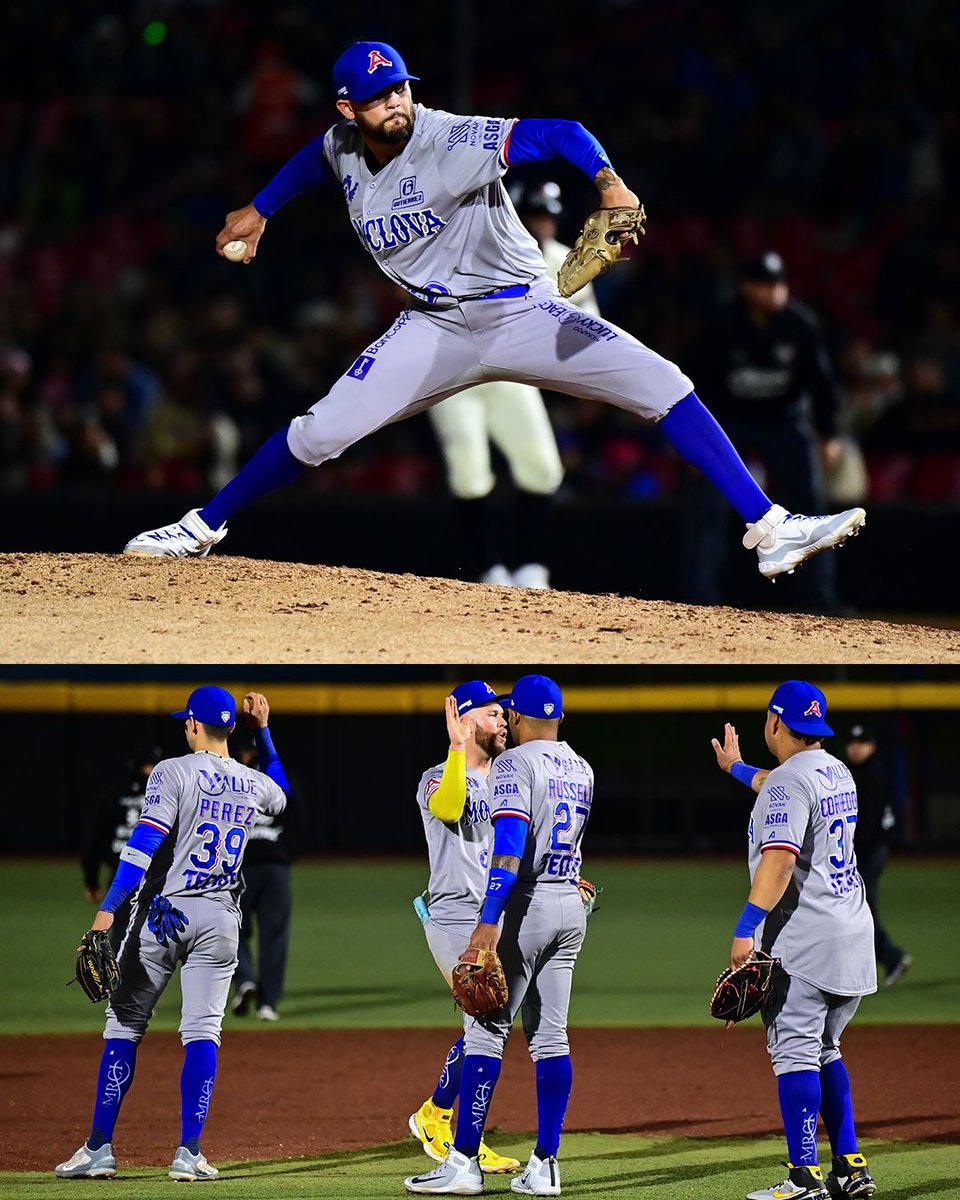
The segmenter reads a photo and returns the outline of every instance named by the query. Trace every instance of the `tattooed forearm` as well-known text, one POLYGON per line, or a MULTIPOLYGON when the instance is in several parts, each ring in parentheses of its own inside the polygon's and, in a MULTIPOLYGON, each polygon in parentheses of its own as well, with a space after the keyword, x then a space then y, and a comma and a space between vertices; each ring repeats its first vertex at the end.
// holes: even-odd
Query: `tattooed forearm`
POLYGON ((604 167, 599 171, 595 177, 595 183, 597 187, 601 192, 615 186, 623 186, 623 180, 609 167, 604 167))
POLYGON ((492 867, 502 869, 510 872, 514 874, 518 874, 520 862, 520 858, 515 856, 494 854, 490 863, 492 867))

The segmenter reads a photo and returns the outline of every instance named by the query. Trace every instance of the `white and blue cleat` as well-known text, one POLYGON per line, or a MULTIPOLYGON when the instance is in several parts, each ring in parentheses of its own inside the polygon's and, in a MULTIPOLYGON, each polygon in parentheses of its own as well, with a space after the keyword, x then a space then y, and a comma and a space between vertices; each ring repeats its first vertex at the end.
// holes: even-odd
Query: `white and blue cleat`
POLYGON ((771 581, 781 574, 790 573, 809 558, 824 550, 839 546, 851 536, 856 536, 864 524, 866 515, 863 508, 853 508, 835 515, 811 516, 789 513, 779 505, 773 505, 759 521, 748 525, 743 540, 744 547, 757 550, 759 572, 771 581))
POLYGON ((214 531, 200 518, 198 508, 189 512, 177 523, 138 534, 127 543, 124 549, 125 554, 145 556, 196 557, 206 556, 212 547, 221 541, 227 534, 226 524, 214 531))
POLYGON ((184 1146, 179 1146, 175 1154, 169 1172, 169 1178, 176 1181, 192 1182, 197 1181, 212 1181, 218 1177, 219 1171, 208 1163, 202 1153, 194 1153, 184 1146))

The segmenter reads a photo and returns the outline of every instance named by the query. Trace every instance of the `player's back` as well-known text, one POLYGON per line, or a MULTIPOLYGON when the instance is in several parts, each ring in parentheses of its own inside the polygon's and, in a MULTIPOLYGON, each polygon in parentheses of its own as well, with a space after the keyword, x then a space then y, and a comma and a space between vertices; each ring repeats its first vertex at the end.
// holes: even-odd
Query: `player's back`
POLYGON ((594 777, 591 766, 564 741, 537 740, 524 743, 498 756, 493 765, 490 788, 492 817, 514 814, 529 822, 529 831, 518 875, 519 883, 552 883, 577 881, 582 860, 581 843, 592 805, 594 777))
POLYGON ((822 749, 798 752, 770 773, 755 803, 750 826, 750 863, 753 876, 765 850, 785 849, 797 855, 793 876, 782 899, 763 923, 762 948, 781 958, 787 971, 837 994, 863 994, 875 989, 872 919, 856 864, 854 836, 858 808, 856 789, 849 767, 822 749))
POLYGON ((261 813, 276 814, 284 809, 287 799, 277 784, 266 775, 231 758, 203 751, 159 762, 148 780, 141 820, 167 832, 150 865, 142 887, 146 897, 161 891, 167 896, 202 895, 233 903, 242 887, 240 869, 251 829, 261 813))
POLYGON ((417 800, 423 822, 429 857, 430 877, 428 887, 432 920, 462 919, 466 910, 474 917, 482 904, 489 861, 488 853, 492 833, 487 793, 487 777, 477 769, 468 768, 466 774, 466 801, 462 817, 456 822, 442 822, 430 812, 429 803, 443 776, 444 764, 439 764, 423 773, 418 787, 417 800))

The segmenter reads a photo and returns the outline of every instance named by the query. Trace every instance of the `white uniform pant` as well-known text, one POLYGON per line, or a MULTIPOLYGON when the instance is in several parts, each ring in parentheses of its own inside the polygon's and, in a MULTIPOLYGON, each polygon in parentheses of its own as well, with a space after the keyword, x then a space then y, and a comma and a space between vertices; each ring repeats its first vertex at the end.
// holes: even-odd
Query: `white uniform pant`
POLYGON ((465 1053, 501 1058, 514 1020, 521 1010, 524 1031, 533 1061, 569 1054, 567 1023, 574 967, 585 935, 586 918, 582 900, 576 887, 559 883, 538 885, 526 894, 512 895, 506 908, 498 949, 509 989, 509 1001, 502 1011, 466 1027, 465 1053))
POLYGON ((171 939, 163 947, 146 925, 146 905, 137 904, 118 955, 122 981, 107 1006, 104 1038, 140 1042, 147 1028, 155 1005, 179 963, 182 998, 182 1010, 179 1030, 183 1044, 198 1040, 210 1040, 219 1045, 223 1018, 232 977, 236 967, 240 924, 239 909, 234 905, 209 898, 176 896, 171 902, 187 917, 189 923, 176 942, 171 939))
POLYGON ((543 398, 537 389, 526 384, 498 381, 491 381, 463 391, 432 407, 429 414, 445 460, 450 490, 457 498, 469 500, 488 496, 495 484, 490 449, 491 442, 503 453, 515 485, 522 491, 551 496, 559 487, 563 477, 562 462, 543 398))
POLYGON ((386 424, 411 416, 468 387, 494 379, 505 379, 613 404, 649 421, 657 421, 694 388, 692 382, 674 365, 613 324, 585 312, 560 297, 554 285, 545 280, 537 283, 526 297, 471 301, 447 308, 406 308, 386 333, 370 345, 324 397, 290 424, 287 443, 294 457, 310 466, 338 456, 349 446, 386 424))
MULTIPOLYGON (((476 926, 477 919, 475 914, 463 922, 438 922, 429 917, 424 926, 424 931, 428 945, 438 968, 449 989, 452 979, 452 973, 476 926)), ((467 1014, 463 1014, 463 1022, 465 1031, 474 1019, 467 1014)))
POLYGON ((767 1045, 775 1075, 820 1069, 831 1062, 841 1058, 840 1045, 841 1035, 858 1008, 861 997, 835 995, 824 991, 812 983, 787 974, 782 968, 775 968, 770 997, 763 1011, 763 1018, 767 1033, 767 1045))

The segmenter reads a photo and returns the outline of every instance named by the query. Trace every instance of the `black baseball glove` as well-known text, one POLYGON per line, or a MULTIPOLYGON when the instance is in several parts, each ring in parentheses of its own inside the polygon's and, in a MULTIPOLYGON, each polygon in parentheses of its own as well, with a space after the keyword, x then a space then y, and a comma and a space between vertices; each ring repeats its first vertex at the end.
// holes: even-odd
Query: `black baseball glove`
POLYGON ((108 932, 91 930, 84 934, 78 952, 76 964, 76 978, 91 1002, 98 1003, 109 998, 120 984, 121 974, 108 932))
POLYGON ((729 967, 720 974, 714 988, 709 1007, 710 1015, 726 1022, 727 1028, 754 1015, 762 1008, 770 991, 774 968, 780 961, 763 952, 755 950, 746 963, 735 969, 729 967))

